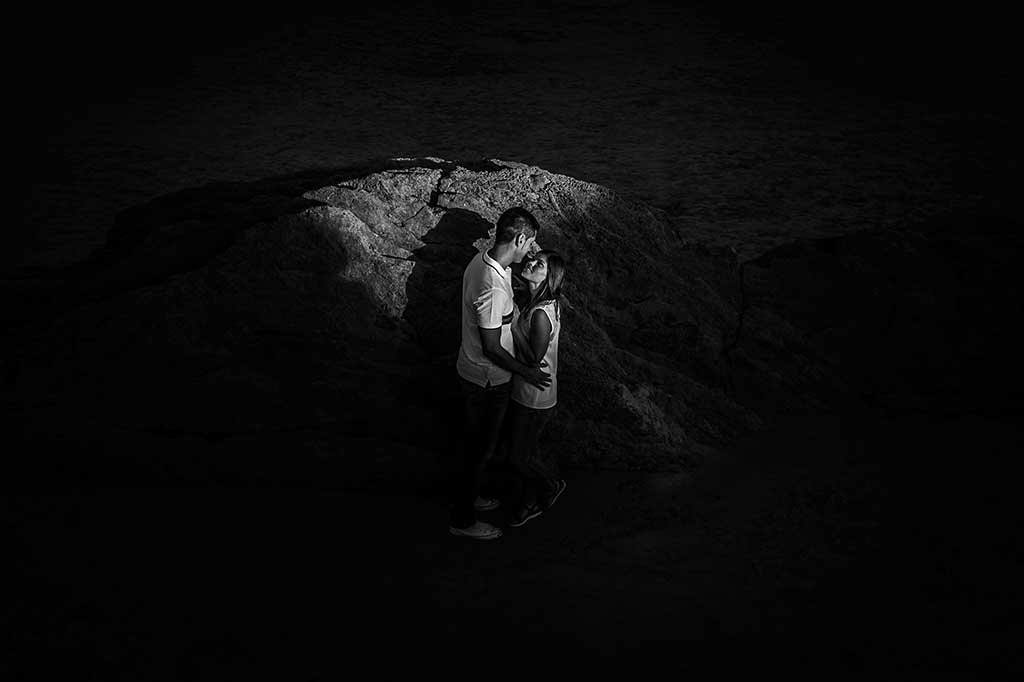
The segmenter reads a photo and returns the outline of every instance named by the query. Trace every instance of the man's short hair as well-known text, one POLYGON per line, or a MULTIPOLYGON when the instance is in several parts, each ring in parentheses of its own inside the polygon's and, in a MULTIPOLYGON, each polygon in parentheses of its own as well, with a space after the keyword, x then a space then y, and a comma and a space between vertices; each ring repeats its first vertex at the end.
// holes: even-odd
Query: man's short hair
POLYGON ((536 218, 523 207, 513 207, 506 210, 498 219, 496 224, 495 243, 510 243, 520 234, 524 234, 528 237, 539 236, 540 226, 536 218))

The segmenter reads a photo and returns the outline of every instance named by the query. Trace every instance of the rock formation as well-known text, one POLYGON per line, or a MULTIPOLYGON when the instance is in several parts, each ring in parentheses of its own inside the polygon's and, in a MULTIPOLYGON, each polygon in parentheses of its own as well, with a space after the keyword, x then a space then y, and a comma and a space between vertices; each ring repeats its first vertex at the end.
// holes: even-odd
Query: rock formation
POLYGON ((775 250, 741 264, 733 253, 696 242, 658 211, 597 185, 522 164, 495 160, 461 163, 432 159, 390 159, 364 168, 316 171, 258 182, 213 185, 168 195, 122 214, 103 251, 33 294, 7 298, 17 329, 5 369, 5 395, 25 429, 25 443, 57 431, 64 446, 139 453, 176 437, 175 451, 201 453, 226 441, 239 458, 262 462, 314 456, 366 474, 431 468, 455 447, 459 413, 454 363, 459 341, 459 292, 463 266, 490 243, 497 215, 513 204, 532 210, 543 225, 539 243, 566 256, 568 266, 560 365, 560 405, 546 441, 569 464, 616 468, 685 469, 758 427, 766 414, 781 409, 811 409, 835 397, 886 393, 866 378, 874 361, 897 373, 902 360, 876 361, 855 353, 857 346, 886 353, 876 340, 908 323, 894 301, 908 299, 891 258, 926 255, 935 269, 929 287, 957 288, 928 248, 899 235, 860 235, 775 250))

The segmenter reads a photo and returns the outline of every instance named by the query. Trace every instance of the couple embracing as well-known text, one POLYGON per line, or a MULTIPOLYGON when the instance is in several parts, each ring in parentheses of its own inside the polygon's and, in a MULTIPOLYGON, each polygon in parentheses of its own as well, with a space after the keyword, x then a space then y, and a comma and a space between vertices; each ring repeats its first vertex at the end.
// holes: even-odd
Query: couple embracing
POLYGON ((497 221, 493 246, 471 259, 463 274, 461 344, 456 365, 462 390, 464 417, 460 469, 454 482, 449 531, 454 535, 481 540, 497 539, 503 533, 499 527, 477 519, 477 512, 495 510, 500 502, 479 495, 485 470, 503 432, 509 436, 509 460, 521 478, 521 495, 508 517, 508 525, 518 527, 549 509, 565 489, 555 456, 538 448, 538 437, 553 413, 557 400, 557 362, 560 325, 560 297, 565 268, 564 260, 556 252, 543 250, 536 244, 541 225, 525 208, 513 207, 504 212, 497 221), (523 263, 520 276, 527 288, 517 303, 513 287, 511 265, 523 263))

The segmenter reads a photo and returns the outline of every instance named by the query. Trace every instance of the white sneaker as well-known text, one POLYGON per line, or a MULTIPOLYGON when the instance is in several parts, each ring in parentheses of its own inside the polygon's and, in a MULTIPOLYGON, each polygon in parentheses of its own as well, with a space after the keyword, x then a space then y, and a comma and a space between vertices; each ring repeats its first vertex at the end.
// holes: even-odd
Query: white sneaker
POLYGON ((464 536, 479 540, 490 540, 499 538, 502 534, 501 529, 491 524, 485 522, 477 521, 473 525, 466 528, 458 528, 450 525, 449 529, 450 533, 457 536, 464 536))

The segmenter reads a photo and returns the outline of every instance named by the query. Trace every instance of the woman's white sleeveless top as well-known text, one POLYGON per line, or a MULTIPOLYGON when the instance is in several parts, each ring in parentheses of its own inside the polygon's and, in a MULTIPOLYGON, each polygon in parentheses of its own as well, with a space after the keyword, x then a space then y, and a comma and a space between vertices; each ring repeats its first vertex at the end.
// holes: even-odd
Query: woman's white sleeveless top
MULTIPOLYGON (((551 383, 547 388, 542 390, 528 383, 519 374, 513 374, 511 399, 524 406, 535 409, 545 409, 555 406, 557 402, 557 368, 560 322, 558 313, 558 305, 556 301, 548 301, 539 305, 535 310, 540 310, 547 314, 551 325, 551 330, 547 350, 543 359, 548 364, 543 370, 550 374, 551 383)), ((527 339, 531 336, 531 321, 535 311, 530 311, 529 315, 519 317, 517 323, 527 339)))

